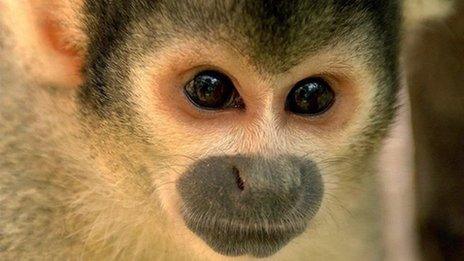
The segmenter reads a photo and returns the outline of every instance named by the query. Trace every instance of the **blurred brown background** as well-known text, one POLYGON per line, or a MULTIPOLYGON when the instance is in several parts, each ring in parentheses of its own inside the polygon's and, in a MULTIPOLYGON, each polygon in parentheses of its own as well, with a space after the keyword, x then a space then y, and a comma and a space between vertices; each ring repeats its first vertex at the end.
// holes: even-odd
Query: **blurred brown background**
POLYGON ((406 30, 405 37, 404 63, 406 67, 406 79, 409 91, 414 142, 414 156, 415 168, 413 177, 417 226, 418 230, 417 240, 419 244, 417 251, 420 259, 425 260, 464 260, 464 4, 463 0, 435 2, 428 0, 428 4, 434 5, 427 14, 419 19, 406 30))

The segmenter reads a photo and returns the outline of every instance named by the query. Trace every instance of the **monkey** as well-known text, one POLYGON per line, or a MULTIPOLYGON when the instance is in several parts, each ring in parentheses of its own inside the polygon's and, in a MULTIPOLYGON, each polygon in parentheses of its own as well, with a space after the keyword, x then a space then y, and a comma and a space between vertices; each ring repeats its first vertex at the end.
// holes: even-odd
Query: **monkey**
POLYGON ((0 259, 67 260, 251 260, 258 258, 278 260, 379 260, 383 257, 379 223, 382 217, 375 176, 377 154, 395 116, 399 83, 398 57, 401 25, 401 4, 396 0, 382 1, 360 0, 346 1, 298 0, 290 1, 232 0, 224 1, 104 0, 14 1, 2 0, 0 4, 0 246, 0 259))

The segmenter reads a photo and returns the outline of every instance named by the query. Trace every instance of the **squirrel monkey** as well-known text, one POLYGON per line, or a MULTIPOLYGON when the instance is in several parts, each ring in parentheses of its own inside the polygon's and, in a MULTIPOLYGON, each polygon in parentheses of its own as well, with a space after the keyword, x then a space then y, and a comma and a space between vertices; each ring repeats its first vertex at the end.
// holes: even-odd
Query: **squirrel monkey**
POLYGON ((372 176, 377 152, 395 114, 398 80, 399 5, 398 1, 346 0, 296 0, 292 1, 228 0, 181 1, 171 0, 57 0, 18 1, 0 0, 0 227, 0 259, 162 260, 249 259, 266 257, 276 260, 369 260, 382 258, 378 221, 379 205, 372 176))

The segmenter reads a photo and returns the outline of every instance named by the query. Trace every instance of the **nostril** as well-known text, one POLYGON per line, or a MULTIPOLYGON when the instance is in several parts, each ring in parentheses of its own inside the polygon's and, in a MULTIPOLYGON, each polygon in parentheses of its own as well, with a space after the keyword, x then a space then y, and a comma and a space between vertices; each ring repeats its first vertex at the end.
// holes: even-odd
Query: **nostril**
POLYGON ((233 166, 232 171, 235 177, 236 183, 238 187, 241 191, 243 191, 245 187, 244 182, 240 176, 240 174, 239 170, 235 167, 234 168, 233 166))

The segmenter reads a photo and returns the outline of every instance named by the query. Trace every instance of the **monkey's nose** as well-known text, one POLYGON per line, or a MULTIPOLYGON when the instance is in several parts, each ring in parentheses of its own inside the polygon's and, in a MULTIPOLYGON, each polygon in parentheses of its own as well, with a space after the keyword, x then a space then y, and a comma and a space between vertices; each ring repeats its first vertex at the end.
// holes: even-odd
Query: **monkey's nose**
POLYGON ((240 175, 240 171, 235 167, 233 167, 232 170, 233 173, 235 178, 236 183, 238 188, 242 191, 245 189, 245 185, 243 180, 240 175))
POLYGON ((177 187, 183 202, 182 209, 182 214, 188 228, 200 237, 214 250, 225 255, 237 255, 250 254, 256 256, 267 256, 276 252, 293 238, 304 231, 308 222, 317 211, 322 200, 323 190, 322 179, 314 163, 311 161, 289 156, 283 156, 273 159, 269 159, 256 156, 225 156, 208 158, 197 162, 178 180, 177 187))

